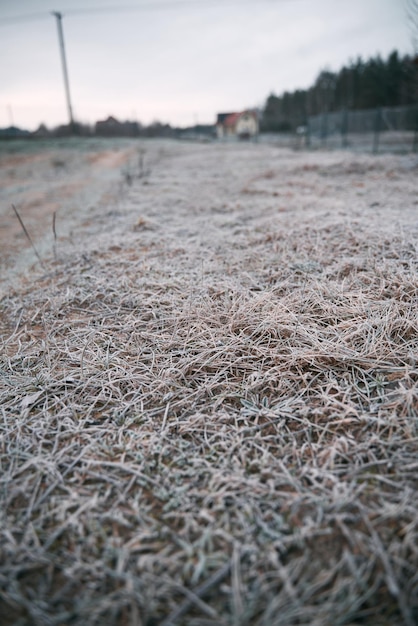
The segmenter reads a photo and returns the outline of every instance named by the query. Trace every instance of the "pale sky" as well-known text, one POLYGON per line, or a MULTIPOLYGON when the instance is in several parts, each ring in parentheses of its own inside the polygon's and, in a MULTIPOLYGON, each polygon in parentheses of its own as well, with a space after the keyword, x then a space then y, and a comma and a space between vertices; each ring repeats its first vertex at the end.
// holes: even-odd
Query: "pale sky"
POLYGON ((412 53, 412 39, 406 14, 406 0, 121 0, 0 0, 0 127, 15 125, 33 130, 42 122, 51 127, 68 121, 55 18, 50 13, 56 11, 62 12, 72 102, 75 119, 85 123, 92 123, 111 114, 122 120, 133 119, 148 124, 155 120, 181 126, 214 122, 218 112, 239 110, 263 105, 269 94, 307 87, 313 82, 321 69, 337 70, 351 59, 379 54, 385 57, 396 48, 401 54, 412 53), (7 21, 15 16, 29 16, 25 21, 7 21), (81 12, 106 7, 114 10, 81 12))

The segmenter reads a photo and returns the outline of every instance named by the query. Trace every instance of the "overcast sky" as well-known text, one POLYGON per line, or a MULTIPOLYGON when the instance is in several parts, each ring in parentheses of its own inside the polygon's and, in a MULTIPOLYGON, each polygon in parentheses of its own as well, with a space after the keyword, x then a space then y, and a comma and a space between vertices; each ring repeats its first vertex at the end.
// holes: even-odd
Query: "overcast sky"
POLYGON ((147 124, 155 120, 183 126, 199 123, 214 123, 217 112, 232 111, 263 105, 269 93, 308 87, 322 68, 338 70, 343 64, 360 55, 365 58, 378 53, 385 57, 395 48, 403 54, 412 52, 411 36, 406 16, 405 0, 121 0, 0 0, 0 127, 16 125, 34 130, 42 121, 50 126, 68 122, 55 18, 49 12, 62 11, 73 109, 77 120, 92 123, 111 114, 121 119, 136 119, 147 124), (5 18, 20 16, 28 17, 21 21, 10 21, 5 18), (114 7, 96 13, 92 9, 114 7))

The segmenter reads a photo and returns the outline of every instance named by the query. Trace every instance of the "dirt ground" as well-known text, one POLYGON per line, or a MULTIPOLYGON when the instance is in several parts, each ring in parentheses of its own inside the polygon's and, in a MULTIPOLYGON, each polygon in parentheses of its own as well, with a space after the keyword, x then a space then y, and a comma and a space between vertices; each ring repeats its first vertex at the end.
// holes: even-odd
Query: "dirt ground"
POLYGON ((72 228, 77 228, 85 218, 84 214, 96 204, 102 206, 118 197, 134 157, 137 156, 137 146, 128 141, 90 141, 82 142, 74 140, 47 142, 21 141, 5 141, 0 144, 0 275, 4 281, 6 273, 16 275, 30 264, 32 248, 12 208, 14 204, 39 253, 44 251, 44 244, 48 248, 51 238, 55 238, 53 230, 55 213, 55 233, 58 242, 64 236, 69 236, 72 228))

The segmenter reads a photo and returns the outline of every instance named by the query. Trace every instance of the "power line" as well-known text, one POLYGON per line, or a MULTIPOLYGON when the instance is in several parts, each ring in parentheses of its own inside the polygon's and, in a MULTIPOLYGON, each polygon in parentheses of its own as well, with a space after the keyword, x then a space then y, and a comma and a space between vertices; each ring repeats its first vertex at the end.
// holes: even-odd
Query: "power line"
POLYGON ((8 17, 4 18, 0 18, 0 25, 5 25, 17 23, 22 23, 41 20, 46 19, 51 15, 43 12, 41 13, 37 13, 8 17))
MULTIPOLYGON (((166 1, 155 3, 149 2, 133 5, 110 5, 93 8, 81 9, 65 9, 58 11, 62 16, 95 15, 109 13, 121 13, 141 11, 168 11, 183 7, 188 7, 196 9, 203 9, 220 6, 250 4, 254 7, 254 0, 207 0, 203 3, 197 3, 192 0, 174 0, 174 2, 166 1)), ((13 16, 0 18, 0 26, 17 23, 21 23, 46 19, 52 14, 49 12, 39 12, 30 14, 13 16)), ((266 4, 280 4, 301 2, 305 2, 309 0, 261 0, 266 4)))
MULTIPOLYGON (((118 12, 143 11, 151 11, 172 10, 183 7, 189 7, 195 9, 204 9, 212 7, 239 4, 239 5, 250 4, 254 6, 254 0, 208 0, 199 3, 192 0, 175 0, 171 1, 167 0, 158 3, 152 2, 141 3, 140 5, 110 5, 101 7, 85 9, 76 9, 65 11, 66 15, 97 14, 103 13, 118 12)), ((260 0, 266 4, 278 4, 299 2, 302 0, 260 0)))

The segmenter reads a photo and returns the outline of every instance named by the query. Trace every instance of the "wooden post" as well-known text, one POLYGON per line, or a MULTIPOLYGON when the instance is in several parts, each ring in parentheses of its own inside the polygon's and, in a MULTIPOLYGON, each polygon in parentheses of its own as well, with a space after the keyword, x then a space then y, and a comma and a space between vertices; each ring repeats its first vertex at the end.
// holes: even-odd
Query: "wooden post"
POLYGON ((373 153, 377 155, 379 148, 379 143, 381 126, 382 112, 381 108, 376 109, 376 110, 374 122, 374 130, 373 149, 373 153))
POLYGON ((418 105, 415 111, 415 127, 413 141, 412 151, 414 152, 418 152, 418 105))
POLYGON ((347 139, 348 131, 348 111, 345 107, 342 111, 341 116, 341 129, 342 147, 345 148, 348 146, 348 137, 347 139))
POLYGON ((328 118, 327 113, 323 113, 322 115, 321 124, 321 142, 323 147, 325 147, 327 139, 328 129, 328 118))

